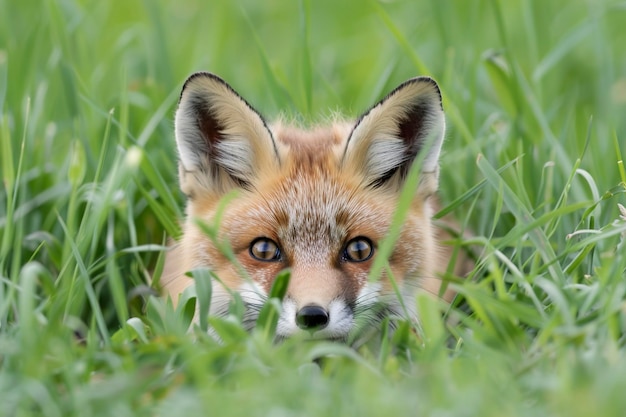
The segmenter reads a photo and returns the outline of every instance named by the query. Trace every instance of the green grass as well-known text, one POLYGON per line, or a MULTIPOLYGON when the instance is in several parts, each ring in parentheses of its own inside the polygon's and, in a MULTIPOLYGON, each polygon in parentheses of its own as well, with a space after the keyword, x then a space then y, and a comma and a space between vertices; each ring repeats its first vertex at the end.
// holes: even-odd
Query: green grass
MULTIPOLYGON (((626 219, 619 217, 618 204, 626 205, 626 174, 622 160, 626 152, 626 2, 614 0, 556 0, 284 1, 157 1, 0 0, 0 162, 3 182, 0 209, 0 416, 251 415, 568 416, 623 416, 626 405, 626 219), (197 297, 190 293, 177 310, 153 296, 148 283, 152 272, 162 269, 162 249, 169 236, 178 236, 184 198, 178 190, 172 116, 182 81, 195 70, 209 70, 222 76, 269 118, 282 113, 306 123, 324 121, 336 111, 354 117, 399 83, 415 75, 434 75, 443 91, 449 129, 441 164, 441 196, 445 208, 475 234, 461 243, 473 246, 481 256, 473 273, 466 282, 454 284, 460 296, 451 308, 420 298, 421 330, 414 333, 405 325, 376 349, 366 346, 356 351, 340 345, 290 340, 276 346, 270 341, 276 306, 269 303, 256 332, 246 333, 234 317, 209 320, 224 341, 219 345, 202 331, 186 332, 197 297)), ((205 305, 210 288, 198 288, 197 301, 205 305)))

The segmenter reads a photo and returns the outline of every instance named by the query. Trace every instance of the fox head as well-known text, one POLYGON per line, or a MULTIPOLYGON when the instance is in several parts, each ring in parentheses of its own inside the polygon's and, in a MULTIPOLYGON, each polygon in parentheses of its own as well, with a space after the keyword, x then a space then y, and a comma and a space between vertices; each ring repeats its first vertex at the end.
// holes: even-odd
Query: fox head
POLYGON ((187 217, 181 241, 167 259, 163 287, 174 299, 192 282, 183 272, 203 267, 209 268, 222 281, 213 285, 211 314, 221 314, 227 312, 232 290, 239 292, 247 308, 247 322, 253 322, 278 273, 289 267, 291 276, 277 329, 278 337, 288 337, 300 333, 311 333, 315 338, 346 339, 360 316, 373 324, 389 315, 415 315, 415 292, 435 279, 436 244, 430 218, 433 211, 431 197, 437 189, 438 161, 445 128, 440 92, 435 81, 426 77, 413 78, 403 83, 352 123, 342 122, 330 126, 304 130, 279 123, 271 125, 223 80, 210 73, 196 73, 185 81, 175 119, 181 189, 188 196, 187 217), (380 244, 389 231, 400 194, 412 164, 420 159, 420 179, 399 237, 381 275, 371 281, 369 274, 380 244), (198 221, 213 225, 219 212, 218 238, 211 239, 200 230, 198 221), (228 244, 237 261, 230 259, 217 247, 228 244), (394 289, 392 279, 400 290, 400 298, 394 289))

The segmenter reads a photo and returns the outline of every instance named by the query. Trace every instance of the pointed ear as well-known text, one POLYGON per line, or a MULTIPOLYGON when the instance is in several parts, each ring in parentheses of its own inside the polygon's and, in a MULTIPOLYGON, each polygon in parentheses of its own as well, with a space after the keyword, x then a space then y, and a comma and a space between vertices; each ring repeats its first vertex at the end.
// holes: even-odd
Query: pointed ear
POLYGON ((250 188, 261 171, 272 168, 280 163, 277 148, 271 133, 262 117, 222 79, 210 73, 197 73, 190 76, 184 84, 175 118, 175 132, 180 161, 179 165, 181 188, 187 195, 192 196, 199 192, 209 192, 224 193, 234 187, 250 188))
POLYGON ((423 175, 419 190, 427 195, 437 191, 438 160, 445 132, 445 122, 440 91, 435 81, 428 77, 417 77, 404 82, 367 112, 359 118, 347 141, 342 161, 342 167, 363 177, 366 186, 376 187, 389 186, 397 187, 401 186, 412 164, 420 153, 425 153, 421 169, 423 175))

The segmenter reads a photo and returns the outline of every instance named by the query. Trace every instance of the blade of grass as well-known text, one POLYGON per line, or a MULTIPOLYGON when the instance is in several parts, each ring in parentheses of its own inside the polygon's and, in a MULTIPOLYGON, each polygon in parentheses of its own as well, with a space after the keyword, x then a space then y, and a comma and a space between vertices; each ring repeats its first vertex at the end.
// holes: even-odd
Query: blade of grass
POLYGON ((613 134, 613 138, 614 144, 617 160, 618 169, 623 186, 626 187, 626 169, 624 166, 624 161, 621 154, 621 150, 617 132, 614 129, 613 134))
POLYGON ((125 290, 124 281, 120 272, 120 268, 116 261, 115 232, 115 222, 113 212, 109 216, 106 234, 106 245, 107 257, 106 261, 107 281, 111 290, 112 299, 117 315, 118 323, 124 323, 128 321, 129 315, 125 290))
MULTIPOLYGON (((406 217, 408 213, 420 183, 421 168, 427 152, 420 152, 415 160, 412 164, 403 184, 389 229, 386 235, 379 245, 376 257, 369 272, 368 278, 370 281, 379 279, 382 271, 386 266, 391 255, 396 242, 400 235, 406 217)), ((425 139, 424 144, 422 149, 430 149, 435 139, 432 135, 425 139)))
POLYGON ((7 92, 8 66, 8 59, 6 50, 0 49, 0 117, 4 118, 5 115, 4 108, 7 92))
POLYGON ((211 304, 213 290, 211 273, 205 268, 201 269, 195 269, 191 272, 191 276, 193 279, 195 284, 198 301, 198 307, 197 311, 200 328, 203 332, 208 332, 208 320, 211 304))
POLYGON ((310 0, 300 0, 300 20, 301 32, 300 37, 301 45, 300 49, 302 70, 301 70, 305 103, 304 110, 307 117, 311 116, 313 105, 313 73, 311 61, 311 53, 309 44, 310 10, 310 0))
MULTIPOLYGON (((85 264, 73 235, 70 235, 63 219, 58 215, 59 222, 65 234, 65 238, 69 243, 77 269, 76 274, 79 277, 72 280, 79 279, 82 281, 83 287, 91 308, 93 316, 104 345, 108 347, 110 339, 108 329, 92 283, 90 277, 86 264, 85 264)), ((73 300, 71 290, 67 297, 68 304, 65 309, 68 311, 74 310, 70 304, 73 300)))
POLYGON ((561 62, 564 57, 573 50, 584 40, 590 36, 594 29, 593 21, 586 20, 581 23, 562 36, 560 40, 540 62, 535 67, 532 76, 533 82, 538 83, 554 68, 557 68, 557 64, 561 62))
MULTIPOLYGON (((486 159, 479 155, 477 162, 478 167, 492 187, 499 190, 501 188, 504 203, 515 216, 517 220, 523 224, 531 224, 536 220, 515 194, 511 188, 506 184, 502 178, 486 159)), ((556 255, 545 234, 541 229, 536 228, 528 232, 531 240, 535 245, 539 254, 546 264, 552 265, 549 268, 550 274, 555 281, 561 284, 565 282, 565 277, 562 270, 552 263, 556 259, 556 255)))
MULTIPOLYGON (((430 76, 431 72, 423 62, 404 35, 395 24, 381 4, 375 0, 370 0, 370 4, 401 47, 410 58, 413 64, 420 74, 430 76)), ((448 118, 451 119, 459 130, 467 145, 475 148, 475 142, 473 136, 462 117, 460 112, 454 102, 448 100, 445 88, 440 87, 448 118)))
POLYGON ((261 58, 262 69, 266 79, 268 82, 272 97, 279 108, 283 109, 296 108, 295 102, 283 84, 282 85, 272 69, 269 58, 261 40, 255 28, 255 25, 250 18, 244 9, 242 9, 242 13, 248 25, 249 30, 251 31, 258 51, 261 58))

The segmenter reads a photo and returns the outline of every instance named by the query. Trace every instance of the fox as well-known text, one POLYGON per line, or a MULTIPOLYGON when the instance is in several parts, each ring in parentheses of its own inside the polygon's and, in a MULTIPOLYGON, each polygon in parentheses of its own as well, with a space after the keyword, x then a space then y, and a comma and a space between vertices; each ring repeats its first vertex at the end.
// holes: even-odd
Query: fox
MULTIPOLYGON (((235 292, 245 304, 245 323, 253 323, 268 296, 276 276, 288 268, 290 277, 276 329, 276 337, 283 338, 304 335, 315 339, 346 340, 362 320, 373 328, 389 316, 418 321, 415 296, 421 291, 450 302, 455 293, 441 284, 452 255, 452 248, 441 245, 449 232, 433 223, 432 217, 438 208, 437 196, 440 155, 445 134, 445 120, 440 89, 434 79, 424 76, 412 78, 399 85, 354 121, 339 120, 307 129, 280 119, 271 124, 225 81, 211 72, 193 73, 184 83, 174 118, 180 188, 187 199, 182 236, 166 255, 164 270, 160 281, 164 295, 176 302, 181 293, 195 282, 185 272, 207 267, 215 277, 209 315, 226 315, 235 292), (412 198, 399 235, 387 260, 388 264, 375 280, 369 276, 382 242, 390 230, 400 196, 412 166, 420 159, 418 186, 411 190, 412 198), (212 224, 219 220, 217 237, 209 238, 198 223, 212 224), (220 241, 232 249, 230 257, 220 249, 220 241)), ((471 263, 460 255, 453 269, 454 275, 463 276, 471 263)))

